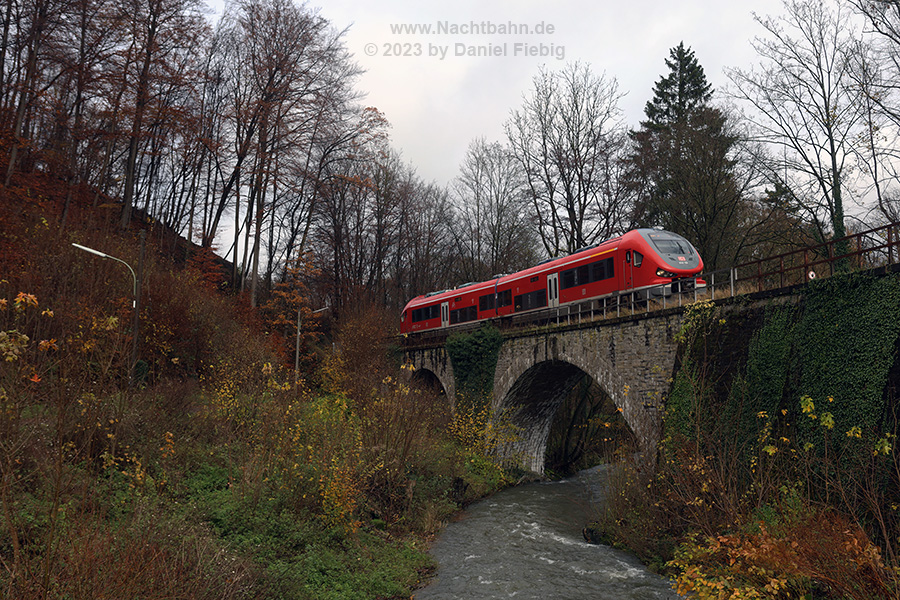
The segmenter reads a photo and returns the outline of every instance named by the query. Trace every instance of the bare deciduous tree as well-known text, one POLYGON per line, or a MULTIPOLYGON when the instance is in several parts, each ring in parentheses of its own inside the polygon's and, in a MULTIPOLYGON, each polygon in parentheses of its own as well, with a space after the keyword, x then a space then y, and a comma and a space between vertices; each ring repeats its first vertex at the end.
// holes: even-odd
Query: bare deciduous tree
POLYGON ((457 219, 453 232, 459 254, 458 271, 463 281, 481 281, 500 273, 512 272, 533 263, 536 258, 536 236, 528 217, 529 204, 525 179, 520 165, 508 148, 497 142, 489 143, 480 138, 471 142, 459 174, 452 187, 457 219))
POLYGON ((853 35, 848 12, 839 5, 833 10, 819 0, 785 0, 785 15, 777 17, 756 17, 766 34, 765 38, 757 38, 753 44, 762 61, 756 70, 730 69, 727 74, 736 87, 735 96, 751 106, 748 116, 759 139, 771 145, 769 178, 789 190, 799 207, 818 229, 821 239, 831 232, 837 239, 846 235, 844 182, 850 172, 861 119, 860 103, 852 80, 847 51, 852 45, 853 35))
POLYGON ((615 79, 595 75, 588 65, 573 63, 558 71, 541 70, 533 81, 534 87, 520 110, 515 110, 505 127, 513 152, 524 171, 538 231, 545 250, 551 256, 573 251, 619 232, 626 209, 626 197, 617 178, 616 164, 625 142, 619 106, 621 96, 615 79))

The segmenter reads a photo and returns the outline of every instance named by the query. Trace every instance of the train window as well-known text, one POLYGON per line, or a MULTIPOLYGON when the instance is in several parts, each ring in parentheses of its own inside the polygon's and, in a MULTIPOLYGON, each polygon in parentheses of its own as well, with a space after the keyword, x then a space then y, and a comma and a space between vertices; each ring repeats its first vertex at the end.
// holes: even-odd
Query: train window
POLYGON ((561 289, 566 289, 612 278, 614 275, 614 266, 612 257, 563 271, 560 274, 561 283, 560 284, 561 289))
POLYGON ((539 276, 535 276, 530 278, 530 282, 536 282, 539 280, 539 276))
POLYGON ((583 285, 590 281, 590 277, 591 265, 583 265, 577 268, 576 279, 577 283, 583 285))
POLYGON ((477 320, 477 307, 473 306, 469 306, 461 309, 451 310, 450 313, 450 324, 454 324, 467 322, 477 320))
POLYGON ((631 252, 630 250, 625 252, 625 262, 627 263, 631 263, 631 252))
POLYGON ((412 310, 412 322, 420 322, 439 317, 440 312, 439 305, 433 305, 417 309, 412 310))
POLYGON ((666 239, 659 239, 651 238, 653 243, 661 253, 672 254, 677 254, 688 255, 693 254, 692 250, 689 244, 680 240, 672 238, 666 239))
POLYGON ((635 250, 634 253, 634 266, 636 267, 640 267, 642 263, 643 256, 640 252, 635 250))
POLYGON ((497 296, 497 307, 500 308, 512 305, 512 293, 511 289, 507 289, 498 291, 497 296))
POLYGON ((490 310, 495 308, 495 294, 491 293, 492 294, 483 295, 479 297, 479 311, 485 311, 490 310))
POLYGON ((536 291, 516 296, 514 310, 517 312, 539 308, 547 306, 547 298, 546 289, 542 289, 536 291))

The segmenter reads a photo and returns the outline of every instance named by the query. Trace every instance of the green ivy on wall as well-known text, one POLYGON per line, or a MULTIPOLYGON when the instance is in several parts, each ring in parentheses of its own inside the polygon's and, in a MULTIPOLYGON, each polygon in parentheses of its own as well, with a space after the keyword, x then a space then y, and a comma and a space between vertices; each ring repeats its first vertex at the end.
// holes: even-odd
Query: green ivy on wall
POLYGON ((762 325, 751 337, 745 368, 732 382, 721 418, 721 427, 725 438, 734 441, 736 447, 747 451, 756 437, 761 423, 761 415, 775 418, 784 401, 791 369, 791 353, 799 310, 795 306, 787 305, 766 307, 762 325))
POLYGON ((668 399, 665 417, 665 428, 666 436, 682 436, 688 439, 696 440, 706 422, 708 403, 715 400, 710 397, 710 389, 705 373, 708 366, 707 353, 709 349, 707 342, 712 336, 713 330, 719 325, 716 318, 717 309, 714 303, 708 300, 694 303, 685 308, 680 330, 675 334, 675 340, 682 345, 680 361, 668 399))
POLYGON ((451 360, 456 380, 457 395, 472 397, 487 397, 493 390, 493 380, 500 349, 503 342, 503 337, 499 330, 491 326, 484 326, 470 333, 461 333, 452 335, 446 340, 445 348, 451 360))
POLYGON ((682 344, 681 366, 675 376, 667 405, 666 434, 681 434, 691 439, 703 438, 746 448, 753 440, 763 419, 797 423, 801 441, 817 444, 824 432, 820 422, 804 417, 799 404, 802 395, 811 398, 819 412, 828 412, 834 420, 832 441, 848 437, 844 434, 854 427, 876 432, 885 427, 886 408, 884 400, 888 374, 895 361, 895 349, 900 331, 900 281, 895 277, 878 278, 862 274, 845 274, 814 282, 808 286, 801 306, 773 305, 765 309, 761 320, 751 313, 730 313, 726 319, 721 310, 699 305, 686 312, 679 340, 682 344), (727 385, 725 393, 709 393, 735 365, 724 364, 728 358, 718 356, 714 340, 722 340, 725 327, 736 328, 749 343, 745 361, 727 385))
MULTIPOLYGON (((894 352, 900 328, 900 282, 894 277, 878 278, 857 274, 820 280, 809 286, 805 299, 803 315, 798 324, 795 345, 800 378, 796 397, 809 396, 820 408, 833 414, 835 430, 843 434, 852 427, 860 427, 864 430, 880 428, 885 414, 884 393, 887 377, 895 359, 894 352)), ((822 429, 820 425, 801 419, 805 434, 822 429)))

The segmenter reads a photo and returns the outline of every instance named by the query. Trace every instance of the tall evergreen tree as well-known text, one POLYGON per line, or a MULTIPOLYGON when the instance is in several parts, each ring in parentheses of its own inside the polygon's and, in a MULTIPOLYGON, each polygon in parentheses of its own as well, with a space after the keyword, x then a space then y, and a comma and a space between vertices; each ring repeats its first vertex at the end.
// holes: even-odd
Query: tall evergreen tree
POLYGON ((672 49, 666 62, 669 72, 656 82, 652 98, 645 106, 646 119, 638 131, 631 131, 632 149, 629 159, 630 181, 637 196, 634 220, 640 226, 660 226, 686 237, 697 246, 708 268, 728 267, 737 260, 745 246, 750 208, 745 198, 745 191, 752 178, 738 163, 741 152, 740 138, 735 134, 726 114, 711 104, 713 90, 692 50, 681 43, 672 49))
POLYGON ((664 61, 670 70, 669 75, 659 78, 654 87, 654 96, 645 106, 646 121, 642 122, 642 127, 661 128, 685 121, 692 112, 707 104, 712 96, 712 86, 708 82, 703 69, 690 48, 686 48, 681 41, 678 46, 670 50, 670 58, 664 61))

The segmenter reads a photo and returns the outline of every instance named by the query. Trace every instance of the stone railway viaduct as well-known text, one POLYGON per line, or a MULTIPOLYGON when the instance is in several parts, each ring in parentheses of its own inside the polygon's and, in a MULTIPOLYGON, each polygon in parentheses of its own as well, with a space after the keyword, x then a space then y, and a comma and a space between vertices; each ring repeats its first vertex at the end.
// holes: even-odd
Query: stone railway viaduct
MULTIPOLYGON (((678 307, 614 318, 504 332, 493 380, 493 414, 507 414, 520 431, 520 437, 505 458, 519 461, 522 467, 543 474, 546 444, 555 413, 571 388, 587 373, 613 399, 644 450, 653 451, 660 436, 664 407, 676 366, 678 347, 676 339, 684 318, 684 307, 678 307)), ((825 251, 823 246, 741 265, 729 270, 731 296, 715 300, 715 304, 730 304, 729 310, 750 311, 772 302, 802 303, 808 273, 813 278, 812 268, 831 273, 845 261, 852 259, 862 265, 884 263, 865 272, 877 276, 900 274, 900 264, 896 260, 900 236, 896 231, 900 224, 895 223, 846 238, 848 245, 857 248, 850 255, 838 257, 835 247, 828 246, 826 258, 814 258, 825 251), (734 284, 738 269, 754 271, 740 279, 753 282, 760 290, 736 297, 734 284)), ((421 377, 437 379, 449 398, 456 398, 456 382, 450 358, 441 339, 429 344, 406 348, 406 359, 421 377)), ((715 288, 715 273, 710 285, 715 288)))
MULTIPOLYGON (((560 325, 504 334, 493 381, 493 414, 508 414, 520 431, 519 441, 506 450, 508 457, 517 459, 522 467, 537 473, 543 473, 545 448, 555 413, 568 392, 586 374, 601 386, 622 412, 642 448, 651 450, 658 441, 665 401, 675 366, 678 345, 674 337, 681 328, 683 309, 674 309, 573 325, 560 325)), ((416 375, 436 378, 449 398, 455 398, 456 387, 453 365, 441 341, 428 346, 406 349, 406 360, 414 366, 416 375)))

